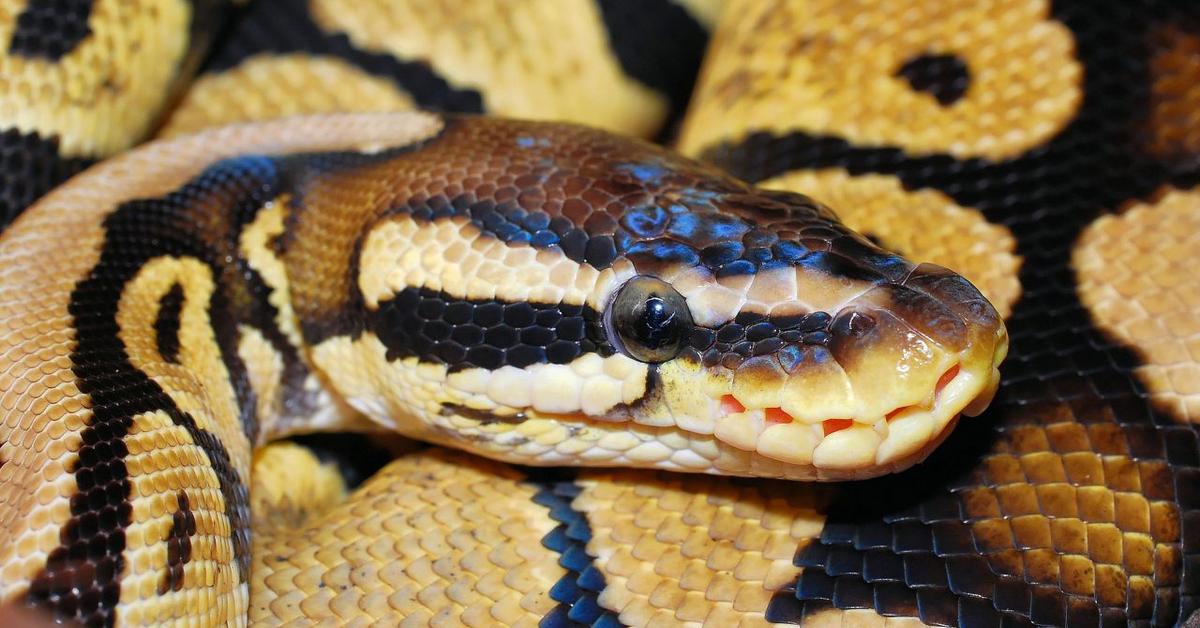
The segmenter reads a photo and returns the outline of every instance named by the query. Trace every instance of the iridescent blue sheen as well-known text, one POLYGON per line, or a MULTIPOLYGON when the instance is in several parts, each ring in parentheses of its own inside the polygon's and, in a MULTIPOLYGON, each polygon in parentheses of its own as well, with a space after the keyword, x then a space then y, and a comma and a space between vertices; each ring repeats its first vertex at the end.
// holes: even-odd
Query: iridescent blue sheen
POLYGON ((661 235, 665 230, 671 218, 667 211, 659 207, 651 205, 629 209, 621 219, 621 224, 635 236, 643 238, 649 238, 661 235))
POLYGON ((632 163, 627 164, 616 164, 615 169, 619 172, 624 172, 629 174, 642 183, 652 185, 658 185, 669 172, 660 165, 645 163, 640 164, 632 163))

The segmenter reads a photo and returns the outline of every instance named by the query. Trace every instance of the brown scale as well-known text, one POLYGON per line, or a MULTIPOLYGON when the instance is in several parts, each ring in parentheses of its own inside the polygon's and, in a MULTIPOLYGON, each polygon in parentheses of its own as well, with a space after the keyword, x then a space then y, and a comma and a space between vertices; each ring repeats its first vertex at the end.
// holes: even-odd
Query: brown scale
POLYGON ((1200 103, 1200 33, 1194 24, 1163 24, 1148 35, 1150 48, 1154 51, 1150 61, 1151 89, 1148 121, 1148 151, 1169 160, 1185 160, 1200 155, 1200 121, 1196 118, 1200 103))

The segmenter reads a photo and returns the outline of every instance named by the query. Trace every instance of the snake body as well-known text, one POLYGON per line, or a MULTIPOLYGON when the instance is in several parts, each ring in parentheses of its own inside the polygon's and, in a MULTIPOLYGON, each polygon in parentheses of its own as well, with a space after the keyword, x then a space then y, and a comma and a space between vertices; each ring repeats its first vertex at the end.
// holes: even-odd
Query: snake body
MULTIPOLYGON (((163 140, 107 160, 46 195, 0 239, 0 408, 0 598, 89 624, 224 623, 755 625, 770 622, 1096 625, 1181 623, 1200 604, 1195 359, 1195 282, 1182 279, 1197 231, 1156 226, 1196 224, 1194 122, 1195 10, 1170 3, 1110 15, 1086 3, 923 3, 908 10, 834 2, 732 3, 724 9, 676 146, 726 170, 639 141, 573 124, 425 113, 346 113, 243 124, 182 136, 201 127, 288 114, 423 106, 575 120, 644 136, 679 109, 688 84, 674 75, 715 13, 702 2, 647 4, 645 19, 684 19, 678 50, 650 47, 665 64, 631 60, 656 34, 621 21, 620 3, 532 4, 439 30, 440 8, 317 0, 245 7, 201 76, 162 125, 163 140), (349 496, 337 471, 281 437, 320 431, 392 432, 479 455, 410 447, 349 496), (575 53, 607 40, 615 52, 541 57, 531 32, 572 32, 575 53), (485 61, 471 52, 484 34, 521 33, 529 47, 485 61), (886 247, 964 270, 910 262, 886 247), (525 86, 503 85, 522 66, 525 86), (603 94, 579 100, 587 80, 603 94), (843 486, 794 480, 856 480, 843 486), (541 466, 626 469, 541 470, 541 466)), ((95 32, 192 33, 167 47, 128 48, 157 69, 142 96, 164 106, 211 32, 202 5, 167 2, 125 7, 131 31, 119 31, 115 3, 95 2, 83 18, 95 32)), ((14 17, 7 75, 96 57, 71 20, 45 27, 33 1, 14 17), (40 48, 21 25, 49 28, 68 42, 40 48)), ((79 114, 31 102, 16 89, 14 126, 56 138, 65 155, 42 185, 133 142, 149 123, 80 149, 79 114)), ((9 192, 13 213, 39 191, 9 192)))
MULTIPOLYGON (((43 283, 73 271, 21 268, 48 255, 38 227, 14 226, 5 262, 24 280, 6 283, 6 301, 64 312, 71 320, 70 369, 45 375, 86 399, 73 441, 78 463, 54 463, 77 488, 59 543, 28 585, 31 597, 80 607, 87 590, 114 597, 130 556, 128 540, 91 550, 96 539, 127 539, 160 515, 151 505, 169 495, 196 519, 195 535, 215 537, 207 555, 195 544, 188 564, 213 566, 217 595, 233 595, 248 579, 249 506, 246 482, 251 447, 293 432, 354 426, 338 409, 345 404, 392 431, 519 463, 641 466, 801 479, 867 476, 902 468, 924 457, 964 407, 994 390, 1007 339, 998 315, 969 283, 939 267, 918 267, 849 233, 828 210, 799 195, 763 192, 655 148, 572 126, 404 116, 326 121, 367 141, 313 153, 247 151, 182 167, 183 176, 146 170, 91 173, 120 190, 139 190, 87 208, 69 202, 30 215, 91 225, 98 248, 80 230, 75 241, 92 255, 64 262, 92 269, 68 291, 58 294, 43 283), (164 478, 143 464, 129 438, 170 459, 187 452, 164 478), (55 581, 81 555, 101 567, 63 587, 55 581), (145 496, 113 504, 107 494, 145 496), (898 368, 905 376, 878 381, 898 368)), ((33 495, 47 479, 47 461, 17 456, 15 490, 33 495), (39 477, 21 482, 22 466, 39 477)), ((152 603, 187 581, 169 556, 138 578, 160 578, 152 603)), ((14 334, 11 354, 30 354, 48 343, 14 334)), ((314 122, 302 120, 268 134, 302 138, 314 122)), ((29 374, 16 363, 5 369, 21 381, 29 374)), ((195 154, 168 144, 151 152, 195 154)), ((139 601, 120 596, 135 617, 139 601)), ((22 521, 45 520, 32 511, 22 521)))

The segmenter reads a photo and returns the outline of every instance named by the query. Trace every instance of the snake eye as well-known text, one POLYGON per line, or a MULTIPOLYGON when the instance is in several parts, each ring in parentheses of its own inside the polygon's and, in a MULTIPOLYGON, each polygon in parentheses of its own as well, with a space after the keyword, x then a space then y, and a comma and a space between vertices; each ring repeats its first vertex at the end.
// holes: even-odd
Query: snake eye
POLYGON ((656 278, 645 276, 639 276, 631 279, 619 288, 611 303, 606 316, 606 325, 610 332, 610 337, 615 337, 617 348, 636 360, 649 363, 658 363, 674 358, 678 353, 692 327, 692 319, 685 299, 670 285, 656 278))

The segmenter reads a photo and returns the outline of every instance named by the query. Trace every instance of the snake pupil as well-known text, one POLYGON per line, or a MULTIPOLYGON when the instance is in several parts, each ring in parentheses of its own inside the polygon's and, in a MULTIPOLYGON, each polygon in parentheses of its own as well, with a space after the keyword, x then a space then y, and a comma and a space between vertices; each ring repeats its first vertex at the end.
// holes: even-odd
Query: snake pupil
POLYGON ((614 333, 619 347, 631 357, 643 362, 654 363, 666 361, 676 356, 683 344, 683 340, 692 328, 692 321, 685 299, 669 285, 653 277, 640 276, 632 279, 619 289, 609 309, 607 318, 610 331, 614 333))

